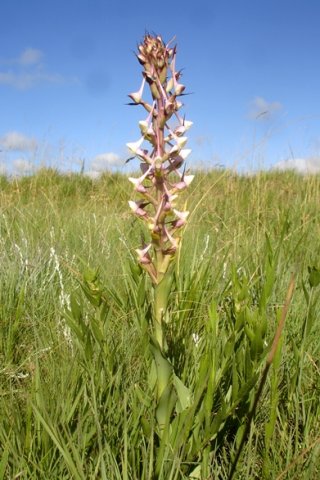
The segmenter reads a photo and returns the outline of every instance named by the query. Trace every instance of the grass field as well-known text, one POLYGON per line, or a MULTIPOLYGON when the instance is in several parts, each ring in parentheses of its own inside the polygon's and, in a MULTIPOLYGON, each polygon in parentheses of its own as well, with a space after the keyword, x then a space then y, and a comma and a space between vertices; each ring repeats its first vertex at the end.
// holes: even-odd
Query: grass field
POLYGON ((320 478, 320 195, 320 176, 298 176, 293 173, 261 173, 254 176, 240 176, 226 171, 198 172, 186 198, 190 215, 176 267, 176 276, 169 307, 168 341, 171 361, 176 373, 191 393, 191 399, 173 414, 178 420, 185 411, 193 426, 180 428, 181 440, 164 446, 159 440, 154 420, 155 404, 149 379, 151 363, 148 347, 148 318, 153 290, 136 265, 134 249, 139 245, 141 226, 128 209, 131 190, 128 180, 120 174, 105 174, 96 182, 82 175, 63 175, 44 169, 33 176, 14 180, 0 178, 0 463, 0 479, 177 479, 198 478, 227 479, 248 417, 293 274, 295 287, 282 338, 259 401, 234 477, 241 479, 295 479, 316 480, 320 478), (203 357, 210 354, 213 376, 209 379, 202 371, 203 357), (249 386, 239 402, 241 385, 249 386))

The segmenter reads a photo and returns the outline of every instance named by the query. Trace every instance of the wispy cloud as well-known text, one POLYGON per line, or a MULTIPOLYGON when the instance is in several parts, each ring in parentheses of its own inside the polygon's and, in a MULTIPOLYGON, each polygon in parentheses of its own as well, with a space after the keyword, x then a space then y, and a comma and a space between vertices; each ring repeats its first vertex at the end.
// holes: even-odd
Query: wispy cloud
POLYGON ((283 107, 281 103, 276 101, 269 102, 262 97, 257 97, 252 100, 250 107, 249 114, 249 118, 255 120, 262 120, 260 121, 269 120, 277 112, 279 112, 283 107))
POLYGON ((39 64, 43 58, 44 56, 43 52, 41 50, 33 48, 26 48, 20 55, 18 58, 18 63, 21 65, 25 66, 39 64))
POLYGON ((34 72, 26 73, 28 72, 20 73, 16 73, 12 72, 0 72, 0 84, 10 86, 16 88, 20 90, 24 90, 29 89, 43 83, 59 84, 64 83, 64 79, 61 75, 57 74, 53 74, 41 72, 34 72))
POLYGON ((21 53, 16 56, 12 57, 0 57, 0 64, 10 66, 28 67, 41 64, 45 56, 42 50, 36 48, 28 47, 21 51, 21 53))
POLYGON ((101 172, 110 168, 111 167, 119 166, 123 165, 124 161, 123 160, 118 154, 111 152, 108 152, 97 155, 92 161, 91 166, 92 171, 101 172))
POLYGON ((0 71, 0 85, 10 86, 11 87, 20 90, 25 90, 30 89, 39 85, 48 84, 55 84, 74 83, 78 80, 74 78, 65 78, 60 74, 48 71, 42 61, 44 58, 44 53, 38 49, 29 47, 29 48, 24 49, 18 57, 9 59, 1 59, 0 64, 7 66, 7 69, 2 68, 0 71))
POLYGON ((301 174, 315 174, 320 173, 320 157, 311 157, 309 158, 296 158, 288 159, 281 161, 274 165, 273 169, 282 171, 285 170, 293 170, 301 174))
POLYGON ((38 145, 36 140, 21 133, 15 131, 11 131, 3 135, 0 139, 0 148, 4 150, 11 151, 27 152, 31 152, 35 151, 38 145))
POLYGON ((31 173, 34 169, 32 162, 22 158, 18 158, 13 161, 13 168, 15 173, 19 175, 23 175, 31 173))

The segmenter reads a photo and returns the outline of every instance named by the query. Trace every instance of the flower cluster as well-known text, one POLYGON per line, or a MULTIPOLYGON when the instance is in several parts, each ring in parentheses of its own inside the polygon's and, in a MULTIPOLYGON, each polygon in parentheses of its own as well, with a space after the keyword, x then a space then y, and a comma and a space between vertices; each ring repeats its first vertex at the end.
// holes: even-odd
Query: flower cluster
POLYGON ((149 275, 156 286, 163 278, 179 246, 180 239, 179 231, 185 224, 189 212, 176 210, 175 205, 178 194, 190 184, 194 176, 186 174, 184 163, 191 150, 184 148, 187 142, 186 131, 193 125, 178 113, 182 105, 178 98, 184 95, 185 86, 180 82, 181 72, 176 70, 176 45, 172 48, 164 43, 160 36, 155 37, 149 34, 144 37, 143 43, 138 46, 137 58, 143 68, 143 78, 140 90, 129 95, 133 105, 142 105, 147 112, 147 118, 139 122, 141 137, 137 142, 126 144, 132 154, 139 159, 142 175, 138 178, 129 178, 139 196, 138 200, 128 202, 133 212, 147 224, 151 237, 150 243, 144 244, 137 251, 139 262, 149 275), (143 100, 143 92, 147 83, 151 93, 151 102, 143 100), (176 125, 172 128, 169 123, 174 117, 176 125), (144 148, 144 141, 150 142, 149 149, 144 148))

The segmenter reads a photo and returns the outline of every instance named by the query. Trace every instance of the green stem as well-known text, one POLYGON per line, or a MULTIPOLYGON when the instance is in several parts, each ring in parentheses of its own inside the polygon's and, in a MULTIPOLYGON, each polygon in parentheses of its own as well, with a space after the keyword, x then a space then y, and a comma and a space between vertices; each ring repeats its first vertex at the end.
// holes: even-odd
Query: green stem
POLYGON ((156 339, 158 342, 161 350, 163 350, 163 325, 162 325, 164 313, 166 308, 167 303, 165 300, 163 292, 162 282, 155 286, 154 295, 154 332, 156 339))
POLYGON ((163 331, 163 326, 164 316, 167 309, 168 302, 172 284, 173 278, 172 266, 171 268, 166 265, 166 271, 160 273, 162 278, 158 284, 154 286, 154 332, 157 340, 162 351, 165 346, 163 331))

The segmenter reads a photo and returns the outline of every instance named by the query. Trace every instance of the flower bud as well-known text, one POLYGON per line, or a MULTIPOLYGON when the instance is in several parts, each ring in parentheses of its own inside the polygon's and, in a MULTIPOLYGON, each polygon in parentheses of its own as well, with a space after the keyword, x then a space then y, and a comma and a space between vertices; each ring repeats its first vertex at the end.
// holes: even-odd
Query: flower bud
POLYGON ((176 83, 175 88, 175 93, 177 96, 182 94, 185 89, 185 86, 182 84, 176 83))
POLYGON ((149 127, 149 123, 145 120, 141 120, 143 121, 139 121, 139 126, 142 134, 145 135, 146 135, 147 132, 149 127))
POLYGON ((179 244, 179 240, 178 239, 173 237, 168 230, 166 226, 164 228, 167 239, 175 249, 177 249, 179 244))
POLYGON ((135 142, 130 142, 126 144, 126 145, 130 152, 134 154, 134 155, 138 155, 138 152, 142 151, 140 148, 144 140, 144 137, 140 137, 142 138, 135 142))
POLYGON ((182 137, 176 137, 176 142, 180 149, 182 149, 186 144, 188 140, 189 139, 185 136, 180 136, 182 137))
POLYGON ((139 124, 140 129, 142 134, 143 134, 144 138, 153 144, 155 143, 155 133, 152 126, 147 123, 149 122, 145 121, 140 121, 139 124))
POLYGON ((140 217, 144 217, 147 216, 147 213, 144 209, 143 211, 143 206, 147 205, 146 204, 142 202, 128 201, 130 207, 133 212, 134 213, 138 216, 140 217))
POLYGON ((180 155, 184 160, 188 157, 192 150, 190 149, 184 149, 180 151, 180 155))
POLYGON ((166 92, 168 93, 173 89, 174 85, 173 78, 170 78, 168 82, 167 81, 166 92))
POLYGON ((193 124, 193 122, 192 121, 184 120, 183 123, 183 125, 187 131, 193 124))
POLYGON ((173 221, 171 225, 175 228, 180 228, 185 225, 187 217, 188 217, 189 213, 189 211, 180 212, 174 209, 173 211, 178 218, 178 219, 173 221))
POLYGON ((194 179, 194 175, 184 175, 183 177, 182 175, 181 181, 174 184, 173 186, 174 190, 182 190, 190 185, 193 179, 194 179))
POLYGON ((156 170, 160 170, 162 166, 163 160, 161 156, 156 156, 154 160, 154 166, 156 170))
POLYGON ((174 100, 170 100, 166 102, 165 107, 165 113, 167 117, 167 119, 169 119, 173 113, 177 110, 176 106, 176 102, 174 100))
POLYGON ((182 125, 180 126, 175 128, 174 133, 176 136, 180 136, 184 134, 186 131, 186 129, 184 125, 182 125))
POLYGON ((135 103, 140 104, 142 99, 143 92, 145 84, 145 79, 144 77, 140 88, 139 91, 132 93, 128 95, 135 103))
POLYGON ((132 183, 133 183, 135 187, 135 191, 139 192, 140 193, 146 193, 147 191, 147 190, 142 184, 140 179, 138 178, 129 177, 128 180, 132 183))
POLYGON ((151 247, 151 243, 142 249, 137 249, 135 250, 138 255, 138 262, 144 265, 150 264, 152 261, 150 256, 148 252, 151 247))

